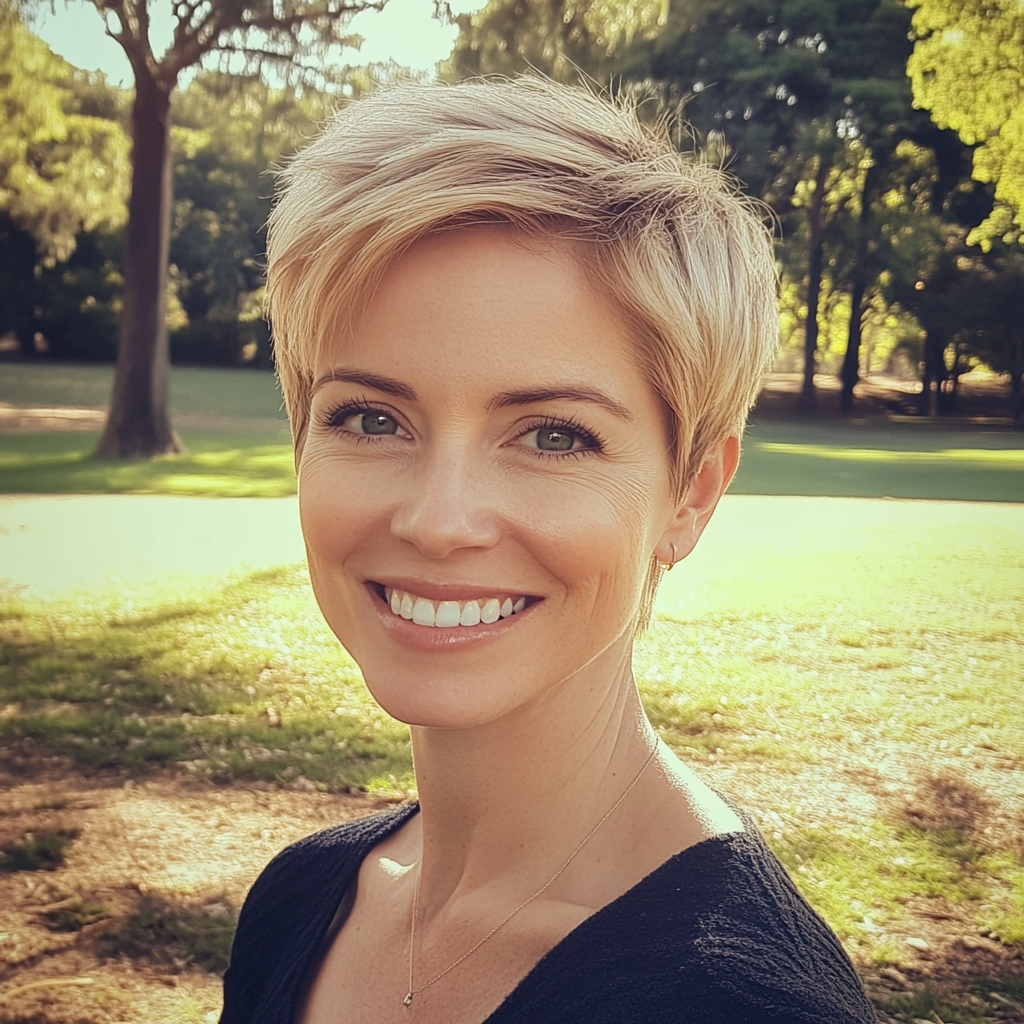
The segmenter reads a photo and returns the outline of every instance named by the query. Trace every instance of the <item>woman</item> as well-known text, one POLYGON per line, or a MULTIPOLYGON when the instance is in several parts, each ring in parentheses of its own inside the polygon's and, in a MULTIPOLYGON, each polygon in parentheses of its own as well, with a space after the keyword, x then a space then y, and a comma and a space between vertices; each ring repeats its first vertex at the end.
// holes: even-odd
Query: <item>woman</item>
POLYGON ((326 619, 386 712, 411 725, 419 803, 332 828, 284 850, 256 882, 243 910, 225 985, 224 1021, 374 1024, 583 1021, 862 1022, 875 1019, 840 944, 798 894, 748 818, 706 786, 653 734, 631 675, 632 640, 647 621, 661 573, 691 552, 736 468, 743 424, 775 345, 774 275, 769 238, 754 212, 707 166, 679 159, 663 132, 644 129, 631 110, 549 82, 523 81, 395 88, 350 106, 289 166, 269 230, 268 291, 279 370, 295 441, 301 517, 314 593, 326 619))

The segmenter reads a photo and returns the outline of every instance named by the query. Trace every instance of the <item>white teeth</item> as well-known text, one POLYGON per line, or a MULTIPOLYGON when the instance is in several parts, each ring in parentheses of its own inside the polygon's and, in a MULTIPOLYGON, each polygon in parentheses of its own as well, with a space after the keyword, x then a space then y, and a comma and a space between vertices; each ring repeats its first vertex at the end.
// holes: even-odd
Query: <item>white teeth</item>
POLYGON ((458 626, 460 622, 460 612, 459 603, 455 601, 443 601, 438 606, 434 622, 435 626, 448 628, 458 626))
POLYGON ((416 598, 413 608, 413 622, 419 625, 432 627, 435 626, 435 610, 433 605, 429 600, 422 598, 416 598))
POLYGON ((526 603, 526 597, 513 597, 468 600, 464 602, 449 600, 437 602, 402 591, 390 586, 384 586, 384 598, 393 613, 420 626, 450 628, 458 626, 472 627, 481 623, 492 624, 503 618, 507 618, 524 610, 526 603))

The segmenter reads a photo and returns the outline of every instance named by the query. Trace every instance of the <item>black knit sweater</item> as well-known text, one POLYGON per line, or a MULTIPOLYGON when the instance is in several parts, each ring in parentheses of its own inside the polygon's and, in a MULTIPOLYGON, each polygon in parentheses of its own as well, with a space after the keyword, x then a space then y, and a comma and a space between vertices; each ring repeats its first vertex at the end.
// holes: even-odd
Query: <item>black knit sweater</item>
MULTIPOLYGON (((835 936, 806 903, 747 815, 743 815, 746 831, 708 839, 675 855, 619 898, 592 915, 547 953, 484 1024, 668 1024, 867 1024, 876 1020, 853 968, 835 936)), ((414 804, 349 822, 310 836, 283 851, 261 874, 244 903, 224 984, 223 1024, 293 1024, 304 981, 315 962, 340 901, 367 853, 417 811, 414 804)))

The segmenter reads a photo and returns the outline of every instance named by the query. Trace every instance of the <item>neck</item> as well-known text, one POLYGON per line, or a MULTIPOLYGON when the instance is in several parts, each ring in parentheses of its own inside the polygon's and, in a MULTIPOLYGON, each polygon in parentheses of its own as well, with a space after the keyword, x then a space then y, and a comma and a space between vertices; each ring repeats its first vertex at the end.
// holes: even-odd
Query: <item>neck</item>
POLYGON ((413 728, 413 748, 421 810, 422 847, 420 903, 426 908, 442 904, 458 891, 473 889, 501 876, 520 878, 526 889, 550 875, 626 789, 649 758, 655 736, 641 708, 630 666, 630 644, 608 651, 584 672, 565 681, 538 700, 486 725, 458 730, 413 728))

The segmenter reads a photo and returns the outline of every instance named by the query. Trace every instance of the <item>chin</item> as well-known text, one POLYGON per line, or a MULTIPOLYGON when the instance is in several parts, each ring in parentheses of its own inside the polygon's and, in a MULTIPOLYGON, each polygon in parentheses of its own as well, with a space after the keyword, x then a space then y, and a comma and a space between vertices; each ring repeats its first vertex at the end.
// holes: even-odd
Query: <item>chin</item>
POLYGON ((416 673, 379 673, 372 671, 363 673, 367 687, 376 702, 391 717, 408 725, 439 729, 467 729, 486 725, 507 715, 529 699, 527 694, 508 692, 514 688, 487 674, 477 675, 471 683, 454 680, 450 674, 416 673))

